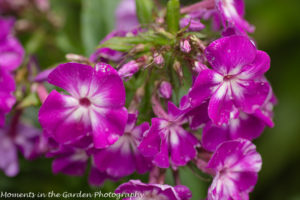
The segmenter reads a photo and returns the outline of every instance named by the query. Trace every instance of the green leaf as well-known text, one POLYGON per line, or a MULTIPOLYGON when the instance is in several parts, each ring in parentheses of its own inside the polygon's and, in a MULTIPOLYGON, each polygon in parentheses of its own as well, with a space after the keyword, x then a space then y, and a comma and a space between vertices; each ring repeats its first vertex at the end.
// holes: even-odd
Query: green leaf
POLYGON ((168 31, 172 33, 176 33, 179 29, 180 10, 180 5, 179 0, 169 0, 167 4, 167 17, 166 15, 167 21, 168 31))
POLYGON ((113 30, 114 26, 115 16, 115 10, 118 4, 119 0, 82 0, 81 25, 81 30, 82 38, 86 54, 87 55, 91 54, 95 49, 99 43, 99 41, 105 37, 109 32, 113 30))
POLYGON ((150 31, 148 32, 138 34, 140 35, 129 37, 114 37, 106 41, 98 46, 98 48, 107 47, 118 51, 122 51, 126 52, 133 48, 135 46, 139 44, 146 44, 151 46, 160 45, 165 45, 170 44, 174 41, 168 38, 164 35, 162 34, 158 34, 150 31))
POLYGON ((141 25, 142 24, 148 24, 152 22, 152 12, 154 7, 153 0, 136 0, 136 10, 138 19, 141 25))
POLYGON ((135 46, 131 44, 127 41, 132 41, 130 40, 135 38, 131 37, 129 38, 125 37, 114 37, 106 41, 100 45, 99 44, 98 48, 102 48, 105 47, 110 48, 114 50, 125 52, 127 52, 135 46))

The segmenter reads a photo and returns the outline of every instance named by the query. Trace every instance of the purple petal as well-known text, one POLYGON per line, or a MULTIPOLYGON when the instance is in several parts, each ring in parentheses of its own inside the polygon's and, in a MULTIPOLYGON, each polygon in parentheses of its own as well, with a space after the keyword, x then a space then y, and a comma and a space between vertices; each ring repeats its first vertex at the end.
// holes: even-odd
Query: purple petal
POLYGON ((55 71, 55 68, 50 68, 52 69, 47 69, 39 73, 38 74, 34 79, 34 81, 39 82, 43 82, 48 80, 48 78, 49 74, 53 72, 54 69, 55 71))
POLYGON ((78 110, 75 114, 76 108, 69 105, 70 97, 61 94, 54 90, 50 93, 48 97, 44 103, 41 107, 39 113, 39 121, 44 130, 54 137, 58 142, 63 143, 74 140, 80 136, 87 134, 91 130, 88 124, 83 120, 87 117, 77 116, 78 110))
POLYGON ((52 163, 52 169, 55 174, 60 172, 68 175, 75 176, 82 176, 85 172, 87 165, 88 156, 84 154, 78 153, 79 154, 74 153, 67 156, 64 156, 56 158, 52 163))
POLYGON ((11 18, 6 18, 0 17, 0 25, 1 29, 0 36, 0 41, 4 40, 11 34, 15 21, 15 19, 11 18))
POLYGON ((0 148, 0 157, 1 155, 0 163, 0 167, 4 172, 6 175, 11 177, 17 175, 19 171, 18 156, 17 149, 11 138, 8 136, 6 131, 4 130, 6 129, 0 129, 0 143, 1 141, 0 148))
POLYGON ((220 73, 224 75, 235 73, 240 71, 244 65, 251 64, 254 60, 256 56, 256 48, 248 38, 243 36, 228 36, 230 37, 225 37, 217 40, 211 43, 205 50, 205 54, 209 62, 214 69, 220 73))
POLYGON ((60 65, 51 72, 48 77, 48 82, 56 86, 64 89, 70 93, 71 95, 76 97, 79 96, 80 98, 81 93, 85 93, 86 91, 79 92, 81 87, 85 86, 87 90, 92 78, 93 74, 93 68, 87 65, 80 64, 76 63, 65 63, 67 64, 62 64, 60 65))
POLYGON ((109 175, 115 177, 122 177, 127 176, 131 174, 135 171, 135 160, 134 155, 131 150, 130 143, 127 143, 120 138, 119 141, 118 141, 107 149, 101 150, 98 152, 94 154, 94 160, 95 164, 100 171, 105 172, 109 175))
POLYGON ((254 113, 256 109, 257 109, 262 106, 265 102, 271 91, 271 87, 268 82, 260 81, 246 81, 239 80, 236 85, 232 86, 235 104, 243 110, 244 112, 249 113, 254 113))
POLYGON ((153 162, 155 165, 161 168, 169 168, 170 165, 169 160, 169 148, 167 134, 166 135, 162 135, 161 138, 160 150, 158 154, 156 154, 154 159, 153 162))
POLYGON ((215 151, 218 145, 225 141, 230 140, 230 135, 229 130, 227 126, 223 127, 219 127, 213 124, 214 123, 209 123, 204 127, 202 137, 202 147, 209 151, 215 151))
POLYGON ((229 94, 230 90, 228 87, 229 87, 227 83, 223 83, 215 92, 209 101, 208 112, 210 118, 213 122, 214 123, 218 125, 227 124, 231 117, 232 118, 236 118, 235 116, 239 113, 238 109, 234 106, 234 103, 229 94))
POLYGON ((190 200, 188 199, 192 198, 192 194, 188 187, 187 187, 183 185, 176 185, 174 188, 181 200, 190 200))
POLYGON ((189 123, 192 130, 196 130, 202 127, 209 121, 210 121, 208 114, 208 102, 206 102, 196 107, 191 109, 191 110, 186 113, 186 115, 188 118, 189 123))
POLYGON ((152 118, 151 123, 152 125, 149 131, 150 132, 145 133, 145 135, 143 139, 138 148, 141 153, 145 156, 149 157, 154 156, 160 151, 160 142, 161 144, 159 132, 160 119, 158 118, 152 118))
POLYGON ((92 111, 91 118, 92 122, 93 134, 95 148, 104 148, 109 146, 116 142, 120 136, 124 133, 124 129, 127 121, 128 114, 126 108, 110 109, 106 109, 100 108, 100 109, 93 112, 92 111))
POLYGON ((133 0, 122 0, 116 10, 116 24, 117 30, 127 30, 127 31, 131 30, 139 25, 138 20, 136 14, 136 8, 135 1, 133 0))
POLYGON ((257 50, 256 56, 254 61, 249 65, 245 67, 244 66, 244 70, 240 75, 239 73, 239 78, 244 79, 246 79, 260 77, 266 72, 267 72, 270 67, 270 58, 266 52, 257 50))
POLYGON ((174 132, 171 131, 170 134, 171 154, 171 159, 173 164, 177 166, 183 166, 185 165, 196 156, 197 152, 195 147, 200 146, 198 141, 196 137, 192 134, 186 131, 182 128, 180 127, 176 127, 174 132))
POLYGON ((95 186, 99 186, 103 185, 104 181, 108 179, 115 181, 116 181, 120 178, 113 177, 104 172, 99 171, 96 167, 92 166, 89 176, 89 184, 95 186))
POLYGON ((191 90, 188 95, 192 106, 196 106, 201 104, 210 97, 210 96, 214 91, 216 86, 223 80, 221 75, 211 70, 207 69, 200 72, 191 90))
POLYGON ((22 46, 18 41, 18 40, 12 37, 9 37, 8 39, 0 43, 0 67, 9 71, 11 71, 15 69, 20 66, 23 60, 24 54, 24 50, 22 46))

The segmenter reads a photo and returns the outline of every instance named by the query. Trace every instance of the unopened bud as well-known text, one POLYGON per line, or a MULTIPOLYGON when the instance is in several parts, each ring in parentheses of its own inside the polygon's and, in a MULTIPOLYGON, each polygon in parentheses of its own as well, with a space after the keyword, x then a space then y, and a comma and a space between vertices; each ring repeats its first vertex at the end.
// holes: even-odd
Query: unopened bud
POLYGON ((191 46, 188 40, 187 39, 183 39, 185 40, 180 41, 180 47, 181 51, 185 53, 189 53, 191 50, 191 46))
POLYGON ((118 71, 119 76, 124 80, 128 80, 129 79, 139 70, 139 66, 137 62, 134 60, 131 61, 123 65, 118 71))
POLYGON ((155 54, 154 52, 154 63, 159 66, 162 66, 164 63, 164 59, 162 55, 156 52, 155 54))
POLYGON ((172 94, 172 87, 170 83, 166 81, 165 81, 161 82, 161 83, 159 87, 159 91, 158 89, 159 95, 161 97, 167 99, 171 98, 172 94))

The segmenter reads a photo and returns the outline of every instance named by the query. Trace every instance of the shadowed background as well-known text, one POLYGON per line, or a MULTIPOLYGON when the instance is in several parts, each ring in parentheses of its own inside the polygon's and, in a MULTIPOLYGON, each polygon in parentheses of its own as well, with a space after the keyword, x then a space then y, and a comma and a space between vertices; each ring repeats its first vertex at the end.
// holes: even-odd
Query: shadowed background
MULTIPOLYGON (((281 1, 277 0, 246 0, 246 19, 252 24, 256 26, 256 31, 253 37, 257 42, 258 48, 267 52, 271 58, 271 68, 266 76, 271 82, 279 103, 275 108, 275 125, 273 129, 267 128, 259 139, 255 140, 257 147, 263 158, 263 168, 259 175, 259 181, 250 199, 261 200, 300 200, 300 75, 300 1, 296 0, 281 1)), ((114 10, 119 0, 51 0, 51 8, 56 15, 60 17, 60 23, 64 24, 57 30, 50 30, 42 26, 33 33, 19 36, 27 51, 35 55, 42 68, 53 66, 60 62, 64 62, 64 54, 69 53, 76 53, 88 56, 95 48, 98 43, 114 26, 114 10)), ((47 192, 51 191, 60 192, 66 191, 71 192, 92 192, 100 190, 104 192, 112 192, 120 183, 107 182, 103 187, 99 188, 90 187, 87 182, 87 177, 70 177, 62 174, 53 175, 51 171, 51 159, 41 158, 34 161, 27 161, 21 158, 20 163, 21 172, 15 178, 8 178, 1 171, 0 176, 0 191, 19 192, 47 192)), ((183 184, 189 186, 193 193, 193 200, 204 198, 209 183, 199 180, 188 170, 183 168, 181 175, 183 184)), ((25 115, 30 119, 37 119, 37 109, 30 109, 25 115)), ((170 174, 167 178, 167 183, 173 184, 170 174)), ((182 3, 188 4, 194 1, 181 0, 182 3)), ((131 178, 137 178, 134 174, 131 178)))

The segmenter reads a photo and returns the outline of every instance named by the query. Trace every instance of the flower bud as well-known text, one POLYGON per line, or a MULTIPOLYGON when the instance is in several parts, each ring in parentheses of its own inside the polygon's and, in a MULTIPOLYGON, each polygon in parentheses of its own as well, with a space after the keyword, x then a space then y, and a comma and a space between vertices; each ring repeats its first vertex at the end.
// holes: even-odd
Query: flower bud
POLYGON ((159 88, 158 92, 159 92, 160 97, 167 99, 171 98, 172 94, 172 87, 170 83, 166 81, 164 81, 160 84, 159 88))
POLYGON ((183 73, 182 68, 180 62, 176 60, 173 65, 173 68, 180 79, 181 81, 183 78, 183 73))
POLYGON ((187 39, 183 39, 185 40, 180 41, 180 47, 181 51, 185 53, 189 53, 191 50, 191 46, 188 40, 187 39))
POLYGON ((131 61, 123 65, 118 71, 119 76, 124 80, 125 79, 127 80, 131 78, 139 69, 139 67, 138 63, 134 60, 131 61))
POLYGON ((164 64, 164 59, 162 55, 157 53, 156 51, 154 54, 154 62, 155 64, 160 66, 164 64))

